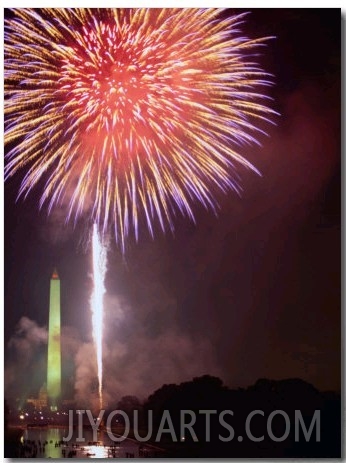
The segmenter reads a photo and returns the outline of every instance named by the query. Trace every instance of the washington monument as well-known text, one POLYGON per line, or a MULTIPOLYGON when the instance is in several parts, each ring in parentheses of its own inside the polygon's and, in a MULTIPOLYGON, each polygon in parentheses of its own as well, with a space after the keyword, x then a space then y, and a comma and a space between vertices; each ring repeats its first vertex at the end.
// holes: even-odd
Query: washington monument
POLYGON ((48 348, 47 371, 47 388, 48 400, 51 410, 57 410, 58 405, 61 394, 61 350, 60 327, 60 280, 57 272, 55 269, 50 281, 50 294, 49 317, 48 348))

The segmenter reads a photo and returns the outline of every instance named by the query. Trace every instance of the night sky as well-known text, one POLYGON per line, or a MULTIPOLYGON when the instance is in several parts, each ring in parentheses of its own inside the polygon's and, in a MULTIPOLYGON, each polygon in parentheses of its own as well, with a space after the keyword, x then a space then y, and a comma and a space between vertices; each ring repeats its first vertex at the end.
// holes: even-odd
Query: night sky
MULTIPOLYGON (((339 9, 262 9, 250 11, 243 29, 249 37, 275 36, 257 59, 266 70, 274 75, 275 86, 267 91, 274 100, 272 107, 282 115, 274 119, 276 125, 264 127, 269 136, 260 138, 262 146, 247 148, 241 152, 263 173, 261 177, 249 171, 241 170, 243 192, 241 197, 231 193, 217 196, 220 206, 218 217, 195 204, 196 224, 177 216, 174 234, 163 235, 158 228, 154 241, 143 230, 137 244, 129 239, 125 257, 111 240, 109 248, 105 306, 104 379, 107 396, 110 401, 132 393, 142 399, 165 383, 177 383, 205 373, 218 376, 230 387, 248 386, 263 377, 274 379, 299 377, 324 390, 340 390, 341 275, 340 210, 341 181, 340 136, 340 38, 341 22, 339 9)), ((64 225, 64 211, 57 210, 48 218, 45 210, 38 211, 39 190, 35 190, 24 202, 15 200, 21 178, 20 174, 5 184, 5 270, 4 293, 5 315, 5 395, 36 394, 43 383, 49 298, 49 280, 55 266, 61 278, 61 301, 63 333, 63 356, 66 394, 71 395, 75 387, 77 400, 86 400, 95 374, 92 365, 91 318, 89 309, 91 260, 86 224, 81 221, 74 227, 64 225)))

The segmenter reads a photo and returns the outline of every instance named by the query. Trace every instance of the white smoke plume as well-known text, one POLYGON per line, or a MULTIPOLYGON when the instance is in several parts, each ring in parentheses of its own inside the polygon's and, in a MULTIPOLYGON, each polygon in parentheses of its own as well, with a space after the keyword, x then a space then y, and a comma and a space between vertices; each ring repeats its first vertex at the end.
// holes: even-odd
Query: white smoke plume
POLYGON ((23 315, 16 326, 15 334, 10 339, 9 344, 9 348, 13 349, 23 364, 28 364, 32 358, 37 348, 41 345, 47 343, 48 337, 47 327, 41 327, 34 321, 23 315))
POLYGON ((9 341, 8 346, 10 359, 5 359, 4 384, 5 394, 17 394, 21 397, 25 397, 28 393, 32 392, 32 388, 40 387, 43 383, 35 385, 42 372, 42 347, 47 344, 48 335, 47 328, 39 325, 34 321, 23 315, 16 326, 15 332, 9 341), (34 372, 28 377, 28 371, 34 372))

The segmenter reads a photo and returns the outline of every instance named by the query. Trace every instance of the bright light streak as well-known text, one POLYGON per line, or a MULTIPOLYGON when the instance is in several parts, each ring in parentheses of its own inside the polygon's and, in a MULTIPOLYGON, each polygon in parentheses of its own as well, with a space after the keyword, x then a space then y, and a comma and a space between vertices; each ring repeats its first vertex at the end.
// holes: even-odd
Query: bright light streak
POLYGON ((106 248, 102 245, 97 228, 97 224, 93 224, 92 247, 93 283, 93 290, 91 298, 92 323, 93 331, 93 337, 96 350, 99 391, 99 402, 100 408, 101 410, 103 405, 102 394, 102 352, 103 318, 103 298, 106 290, 105 289, 104 280, 106 269, 106 248))

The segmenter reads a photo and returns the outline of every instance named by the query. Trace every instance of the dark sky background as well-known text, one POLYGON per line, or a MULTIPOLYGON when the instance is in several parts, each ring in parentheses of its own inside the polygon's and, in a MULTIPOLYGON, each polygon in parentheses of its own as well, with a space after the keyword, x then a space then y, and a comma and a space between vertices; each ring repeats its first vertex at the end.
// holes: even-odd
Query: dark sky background
MULTIPOLYGON (((218 375, 229 387, 248 386, 261 377, 276 379, 299 377, 322 389, 340 390, 340 300, 341 296, 340 189, 340 65, 341 21, 339 9, 259 9, 248 15, 242 31, 250 37, 275 36, 262 51, 259 61, 266 70, 274 74, 275 86, 267 92, 274 98, 273 108, 282 114, 275 120, 276 126, 265 126, 269 136, 261 138, 262 147, 247 148, 241 153, 259 168, 263 177, 241 170, 243 191, 241 198, 233 194, 218 197, 220 208, 218 217, 196 205, 196 225, 182 218, 176 220, 175 234, 162 235, 159 230, 154 241, 143 232, 138 243, 129 241, 125 258, 111 240, 106 283, 104 379, 107 398, 111 401, 125 394, 134 394, 143 398, 165 383, 180 382, 202 374, 218 375)), ((64 224, 63 211, 56 211, 48 219, 45 211, 38 212, 38 190, 25 201, 15 202, 20 175, 5 184, 5 269, 4 292, 5 314, 5 395, 36 394, 44 379, 50 276, 56 265, 61 279, 64 377, 67 394, 72 395, 74 387, 78 401, 88 400, 94 379, 89 302, 91 258, 88 246, 88 230, 83 222, 74 228, 64 224)))

